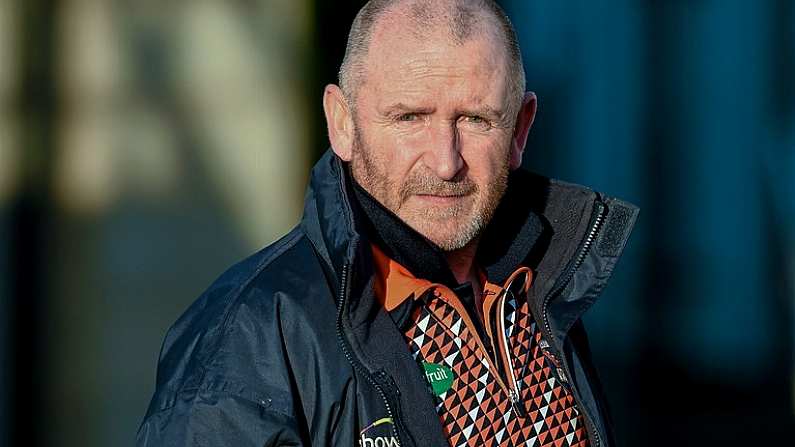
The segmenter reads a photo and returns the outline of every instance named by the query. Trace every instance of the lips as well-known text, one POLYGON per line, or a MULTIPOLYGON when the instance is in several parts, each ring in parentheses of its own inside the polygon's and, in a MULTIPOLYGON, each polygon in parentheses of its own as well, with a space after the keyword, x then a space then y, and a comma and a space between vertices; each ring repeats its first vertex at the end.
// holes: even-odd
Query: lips
POLYGON ((454 198, 463 197, 467 195, 468 194, 437 194, 421 193, 413 194, 414 195, 422 197, 448 198, 454 198))
POLYGON ((417 195, 415 196, 423 199, 436 200, 453 200, 461 197, 463 196, 453 196, 433 195, 417 195))
POLYGON ((411 197, 415 197, 420 200, 435 203, 442 205, 451 203, 459 199, 474 195, 477 191, 477 187, 472 182, 466 181, 459 183, 442 183, 426 181, 420 182, 412 182, 403 187, 400 196, 402 198, 401 203, 403 203, 411 197))
POLYGON ((448 195, 426 194, 417 194, 413 196, 427 204, 439 206, 446 206, 453 205, 468 196, 466 195, 448 195))

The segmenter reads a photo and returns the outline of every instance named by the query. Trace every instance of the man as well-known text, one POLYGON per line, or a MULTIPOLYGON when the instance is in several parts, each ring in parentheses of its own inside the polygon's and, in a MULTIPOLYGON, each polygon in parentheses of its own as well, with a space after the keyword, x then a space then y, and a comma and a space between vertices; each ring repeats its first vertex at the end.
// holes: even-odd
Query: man
POLYGON ((493 445, 608 446, 614 444, 605 401, 595 374, 580 317, 600 293, 619 258, 637 214, 637 208, 578 186, 548 179, 519 170, 527 136, 536 112, 536 96, 524 91, 524 74, 514 31, 500 7, 488 0, 373 0, 361 10, 353 25, 340 74, 340 86, 327 86, 323 101, 332 149, 314 167, 301 224, 277 242, 228 271, 183 315, 166 336, 159 365, 156 392, 138 435, 138 445, 265 446, 289 445, 392 446, 493 445))

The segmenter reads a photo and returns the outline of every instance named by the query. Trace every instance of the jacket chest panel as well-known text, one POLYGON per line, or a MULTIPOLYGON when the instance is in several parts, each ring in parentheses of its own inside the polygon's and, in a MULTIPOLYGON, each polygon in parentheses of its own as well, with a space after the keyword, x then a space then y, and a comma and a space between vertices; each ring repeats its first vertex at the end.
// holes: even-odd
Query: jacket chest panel
POLYGON ((507 346, 508 357, 503 359, 513 371, 503 375, 508 381, 500 380, 497 366, 500 358, 493 358, 482 348, 468 319, 462 317, 462 312, 446 300, 436 298, 429 300, 414 309, 411 316, 412 323, 405 332, 404 336, 415 359, 424 369, 436 403, 436 410, 451 446, 512 446, 517 445, 588 446, 585 426, 569 391, 557 375, 557 360, 544 349, 545 345, 526 304, 518 304, 513 298, 505 302, 505 312, 496 333, 490 334, 496 350, 498 342, 507 346), (518 391, 518 402, 512 405, 511 390, 518 391))

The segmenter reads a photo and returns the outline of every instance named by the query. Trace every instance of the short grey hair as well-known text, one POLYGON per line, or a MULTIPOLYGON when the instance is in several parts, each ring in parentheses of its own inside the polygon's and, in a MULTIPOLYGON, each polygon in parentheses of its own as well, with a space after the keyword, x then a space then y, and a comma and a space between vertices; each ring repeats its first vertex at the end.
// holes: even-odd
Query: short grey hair
MULTIPOLYGON (((516 113, 524 95, 526 81, 520 48, 515 30, 505 11, 493 0, 452 0, 444 8, 444 18, 447 22, 451 36, 456 43, 462 43, 472 36, 479 22, 479 13, 484 11, 496 19, 499 33, 504 40, 507 56, 507 84, 513 108, 511 112, 516 113)), ((376 22, 389 10, 407 0, 370 0, 359 12, 355 18, 351 27, 342 64, 339 71, 339 85, 353 108, 357 91, 364 74, 364 61, 368 51, 376 22)), ((438 22, 441 18, 437 15, 439 0, 414 0, 407 15, 417 24, 416 29, 428 29, 428 25, 438 22)))

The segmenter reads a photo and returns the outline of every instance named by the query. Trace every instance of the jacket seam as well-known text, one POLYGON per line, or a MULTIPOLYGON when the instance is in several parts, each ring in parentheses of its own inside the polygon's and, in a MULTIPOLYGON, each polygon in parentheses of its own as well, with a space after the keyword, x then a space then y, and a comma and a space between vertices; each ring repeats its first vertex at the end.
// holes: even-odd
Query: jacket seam
MULTIPOLYGON (((275 248, 273 253, 269 256, 262 260, 253 273, 237 288, 227 296, 233 297, 229 309, 225 312, 224 319, 220 327, 223 333, 226 331, 231 317, 233 313, 232 309, 243 294, 253 282, 264 270, 271 263, 277 258, 296 245, 299 239, 303 237, 302 231, 294 230, 296 234, 290 238, 283 241, 279 246, 275 248)), ((207 356, 207 360, 214 358, 220 346, 217 346, 209 356, 207 356)), ((220 336, 217 342, 220 343, 220 336)))
POLYGON ((264 411, 278 414, 286 417, 294 421, 296 420, 294 416, 271 406, 266 406, 261 402, 242 395, 238 393, 234 393, 229 391, 224 391, 214 390, 208 387, 192 387, 185 388, 175 392, 170 404, 148 415, 144 423, 161 414, 173 410, 176 406, 176 401, 179 396, 189 395, 196 397, 200 393, 209 393, 216 396, 224 395, 244 401, 255 405, 264 411))

